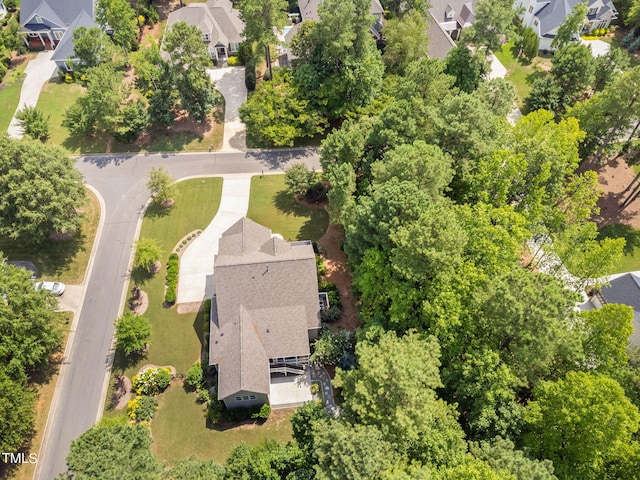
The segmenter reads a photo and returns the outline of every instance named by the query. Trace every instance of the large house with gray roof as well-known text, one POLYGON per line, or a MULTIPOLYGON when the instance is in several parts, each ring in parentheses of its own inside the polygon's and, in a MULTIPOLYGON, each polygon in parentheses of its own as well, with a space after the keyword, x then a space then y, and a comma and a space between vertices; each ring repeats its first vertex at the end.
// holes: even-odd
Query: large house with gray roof
POLYGON ((95 0, 22 0, 20 7, 20 22, 26 45, 31 48, 43 48, 47 50, 56 49, 51 58, 61 68, 66 68, 67 59, 73 58, 74 53, 73 40, 73 30, 81 26, 89 28, 97 25, 95 21, 95 0))
POLYGON ((216 367, 218 377, 217 396, 228 408, 249 407, 270 403, 276 407, 275 396, 280 406, 295 406, 311 399, 307 368, 310 354, 310 341, 318 337, 321 325, 315 257, 311 242, 285 242, 267 228, 243 217, 221 235, 219 249, 214 261, 214 295, 211 308, 209 348, 209 364, 216 367), (288 401, 275 391, 288 385, 290 389, 307 389, 288 401))
POLYGON ((244 29, 244 24, 240 18, 240 12, 234 8, 230 0, 210 0, 205 3, 192 3, 170 13, 167 22, 167 28, 176 23, 182 21, 190 25, 196 26, 201 32, 203 41, 207 44, 209 55, 217 61, 226 61, 230 55, 236 55, 240 44, 243 39, 242 33, 244 29))
POLYGON ((475 20, 475 11, 478 0, 430 0, 430 6, 428 10, 427 26, 429 39, 428 52, 430 57, 435 58, 444 59, 449 51, 455 47, 455 41, 460 39, 462 30, 472 25, 475 20))
MULTIPOLYGON (((540 49, 549 50, 559 27, 577 4, 583 0, 515 0, 514 7, 521 10, 520 17, 524 26, 532 27, 540 39, 540 49)), ((587 0, 588 14, 582 32, 590 32, 596 29, 609 27, 612 21, 617 19, 618 13, 612 0, 587 0)))

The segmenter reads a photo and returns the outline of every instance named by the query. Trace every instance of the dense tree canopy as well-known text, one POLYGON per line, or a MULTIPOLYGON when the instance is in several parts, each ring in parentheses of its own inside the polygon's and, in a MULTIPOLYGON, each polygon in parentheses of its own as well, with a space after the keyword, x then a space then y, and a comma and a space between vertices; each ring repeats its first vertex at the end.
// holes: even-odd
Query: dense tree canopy
POLYGON ((80 223, 79 209, 84 205, 86 193, 84 188, 82 176, 76 169, 73 161, 62 148, 32 140, 14 140, 2 135, 0 143, 0 234, 8 238, 19 239, 28 243, 40 243, 56 232, 71 233, 78 231, 80 223))

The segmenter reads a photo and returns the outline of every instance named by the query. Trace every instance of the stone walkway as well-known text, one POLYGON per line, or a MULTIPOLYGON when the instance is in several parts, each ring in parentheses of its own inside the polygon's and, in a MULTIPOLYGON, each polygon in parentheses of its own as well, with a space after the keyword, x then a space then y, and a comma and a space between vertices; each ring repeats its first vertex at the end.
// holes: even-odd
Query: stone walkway
POLYGON ((247 214, 249 202, 251 175, 238 174, 240 175, 222 175, 223 182, 220 205, 218 211, 212 221, 200 235, 190 243, 180 258, 180 263, 177 299, 178 304, 201 302, 205 299, 213 297, 213 274, 214 258, 218 251, 218 244, 221 234, 241 218, 247 214))
MULTIPOLYGON (((37 57, 29 62, 25 70, 25 78, 21 90, 19 102, 16 108, 16 112, 22 109, 26 106, 36 107, 42 87, 57 73, 57 65, 50 59, 54 51, 46 51, 38 54, 37 57)), ((23 132, 17 119, 15 119, 15 112, 7 131, 9 136, 15 138, 22 138, 23 132)))
POLYGON ((340 414, 340 408, 335 404, 333 393, 333 389, 329 375, 326 369, 320 366, 311 364, 310 369, 312 382, 316 381, 320 382, 322 391, 322 396, 327 413, 336 419, 340 414))

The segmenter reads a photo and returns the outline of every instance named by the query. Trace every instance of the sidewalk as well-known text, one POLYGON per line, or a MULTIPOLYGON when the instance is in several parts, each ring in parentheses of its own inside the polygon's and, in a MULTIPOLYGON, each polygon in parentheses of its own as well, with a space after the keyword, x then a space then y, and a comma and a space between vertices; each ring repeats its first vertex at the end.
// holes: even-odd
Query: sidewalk
POLYGON ((221 234, 241 218, 247 214, 249 202, 251 175, 242 175, 222 175, 223 183, 220 206, 217 213, 211 222, 201 234, 187 247, 180 260, 180 265, 177 298, 177 304, 199 302, 213 296, 213 274, 214 258, 218 251, 218 244, 221 234))
MULTIPOLYGON (((57 67, 51 59, 53 51, 46 51, 38 54, 37 57, 29 62, 25 70, 25 79, 23 83, 19 102, 16 108, 16 112, 27 106, 36 106, 42 88, 46 82, 55 75, 57 71, 57 67)), ((23 134, 22 130, 15 116, 15 112, 7 131, 9 136, 15 138, 22 138, 23 134)))
POLYGON ((320 382, 322 391, 322 396, 327 413, 334 418, 337 418, 340 414, 340 408, 335 404, 333 393, 333 389, 329 375, 327 371, 324 367, 312 364, 310 366, 311 377, 312 381, 316 381, 320 382))
POLYGON ((222 152, 238 151, 242 151, 246 150, 246 126, 240 121, 239 112, 239 108, 247 100, 247 90, 244 81, 244 67, 230 67, 226 68, 209 69, 208 72, 212 81, 216 83, 216 89, 221 92, 225 100, 225 107, 224 130, 222 152))

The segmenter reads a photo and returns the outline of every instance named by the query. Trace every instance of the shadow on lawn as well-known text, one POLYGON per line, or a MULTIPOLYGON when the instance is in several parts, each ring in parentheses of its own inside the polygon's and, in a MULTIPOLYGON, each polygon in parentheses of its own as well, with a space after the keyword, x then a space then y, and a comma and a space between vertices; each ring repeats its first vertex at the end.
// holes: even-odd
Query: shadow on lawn
POLYGON ((623 251, 625 255, 633 255, 635 249, 640 247, 640 230, 637 230, 628 225, 620 224, 612 224, 606 226, 601 229, 598 235, 598 240, 606 238, 625 238, 626 243, 623 251))
POLYGON ((324 208, 320 207, 317 208, 309 207, 297 202, 286 190, 282 190, 274 196, 274 204, 277 209, 283 213, 297 217, 303 217, 307 219, 300 228, 296 236, 296 240, 310 240, 317 241, 325 232, 328 226, 329 221, 328 214, 324 208))
POLYGON ((69 265, 78 254, 87 250, 84 246, 86 239, 86 235, 81 228, 79 232, 70 239, 66 240, 48 240, 38 245, 26 243, 24 240, 18 240, 4 239, 0 240, 0 250, 8 260, 18 260, 29 261, 37 266, 41 276, 52 277, 59 277, 68 271, 69 265))

